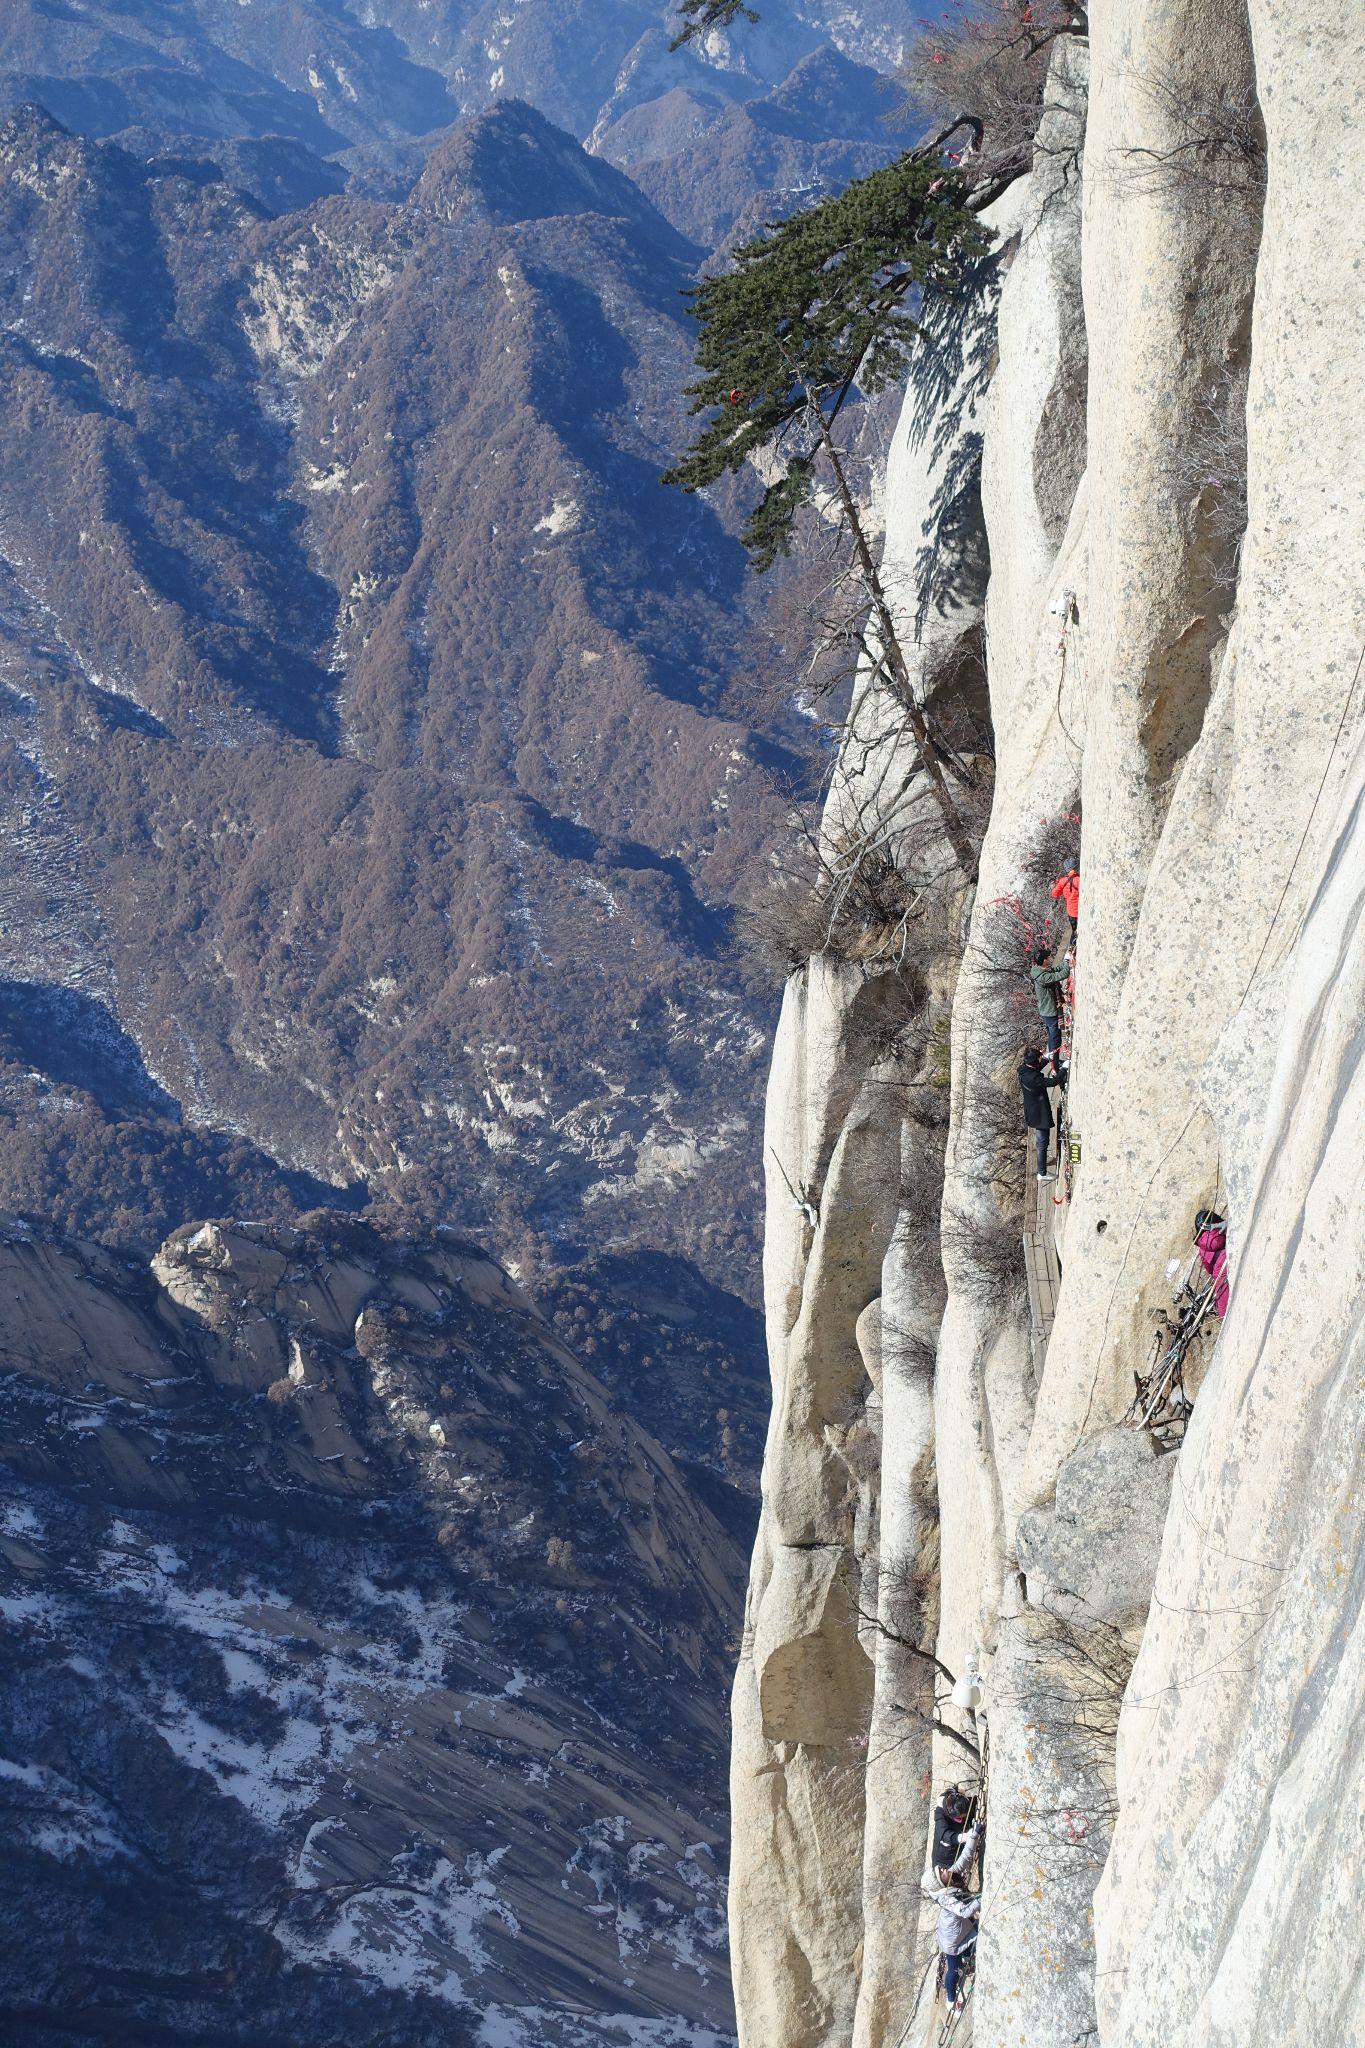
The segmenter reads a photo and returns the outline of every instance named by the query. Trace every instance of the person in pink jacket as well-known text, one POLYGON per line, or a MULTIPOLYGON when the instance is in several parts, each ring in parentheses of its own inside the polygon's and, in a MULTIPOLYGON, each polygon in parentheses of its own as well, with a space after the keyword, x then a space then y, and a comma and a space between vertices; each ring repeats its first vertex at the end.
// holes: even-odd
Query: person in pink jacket
POLYGON ((1215 1284, 1215 1309, 1220 1320, 1225 1317, 1229 1303, 1229 1285, 1227 1275, 1226 1222, 1217 1212, 1206 1209, 1198 1212, 1195 1220, 1194 1237, 1201 1264, 1215 1284))

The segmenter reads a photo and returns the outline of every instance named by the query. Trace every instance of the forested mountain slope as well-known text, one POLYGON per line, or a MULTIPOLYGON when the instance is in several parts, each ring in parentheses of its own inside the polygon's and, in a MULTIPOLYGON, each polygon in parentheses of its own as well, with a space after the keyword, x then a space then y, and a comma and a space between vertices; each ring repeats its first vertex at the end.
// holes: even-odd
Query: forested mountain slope
POLYGON ((658 491, 688 347, 680 293, 698 258, 626 180, 526 109, 507 104, 441 144, 403 205, 328 198, 273 222, 237 190, 70 136, 31 110, 0 133, 6 437, 0 468, 5 787, 6 1198, 91 1231, 138 1207, 106 1167, 109 1119, 146 1124, 143 1241, 193 1209, 203 1161, 164 1141, 176 1124, 232 1136, 340 1190, 362 1182, 431 1214, 482 1225, 505 1247, 647 1237, 726 1271, 752 1183, 741 1145, 759 1081, 764 1021, 721 962, 732 890, 764 827, 753 741, 726 709, 741 562, 713 510, 658 491))

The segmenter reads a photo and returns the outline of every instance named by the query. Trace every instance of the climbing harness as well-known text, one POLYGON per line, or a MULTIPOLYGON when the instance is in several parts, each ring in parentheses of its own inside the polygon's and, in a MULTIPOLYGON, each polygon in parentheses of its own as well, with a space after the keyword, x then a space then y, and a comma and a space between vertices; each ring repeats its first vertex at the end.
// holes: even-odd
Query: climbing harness
POLYGON ((1171 1444, 1180 1441, 1194 1404, 1184 1382, 1185 1365, 1215 1304, 1217 1281, 1205 1273, 1196 1254, 1189 1264, 1171 1306, 1153 1311, 1158 1326, 1153 1340, 1152 1355, 1146 1375, 1135 1374, 1135 1397, 1124 1419, 1130 1427, 1147 1429, 1171 1444))

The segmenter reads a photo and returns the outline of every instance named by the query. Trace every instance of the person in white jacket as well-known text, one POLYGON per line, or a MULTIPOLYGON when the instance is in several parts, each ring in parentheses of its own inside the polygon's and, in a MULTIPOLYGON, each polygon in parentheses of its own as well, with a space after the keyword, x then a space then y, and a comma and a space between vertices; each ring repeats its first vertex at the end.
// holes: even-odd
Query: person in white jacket
POLYGON ((944 1960, 944 1989, 950 2008, 956 2001, 965 1958, 971 1953, 977 1939, 981 1899, 956 1884, 929 1889, 927 1895, 939 1908, 936 1936, 938 1948, 944 1960))

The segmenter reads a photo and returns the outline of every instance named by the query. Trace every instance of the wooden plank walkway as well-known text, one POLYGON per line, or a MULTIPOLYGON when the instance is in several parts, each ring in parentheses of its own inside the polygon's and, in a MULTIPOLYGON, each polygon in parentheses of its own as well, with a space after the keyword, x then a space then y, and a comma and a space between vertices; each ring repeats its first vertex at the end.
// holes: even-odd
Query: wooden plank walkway
POLYGON ((1061 1273, 1054 1236, 1055 1196, 1063 1184, 1060 1180, 1040 1184, 1036 1177, 1032 1133, 1025 1138, 1025 1201, 1023 1243, 1029 1298, 1035 1377, 1040 1380, 1055 1316, 1061 1283, 1061 1273))

